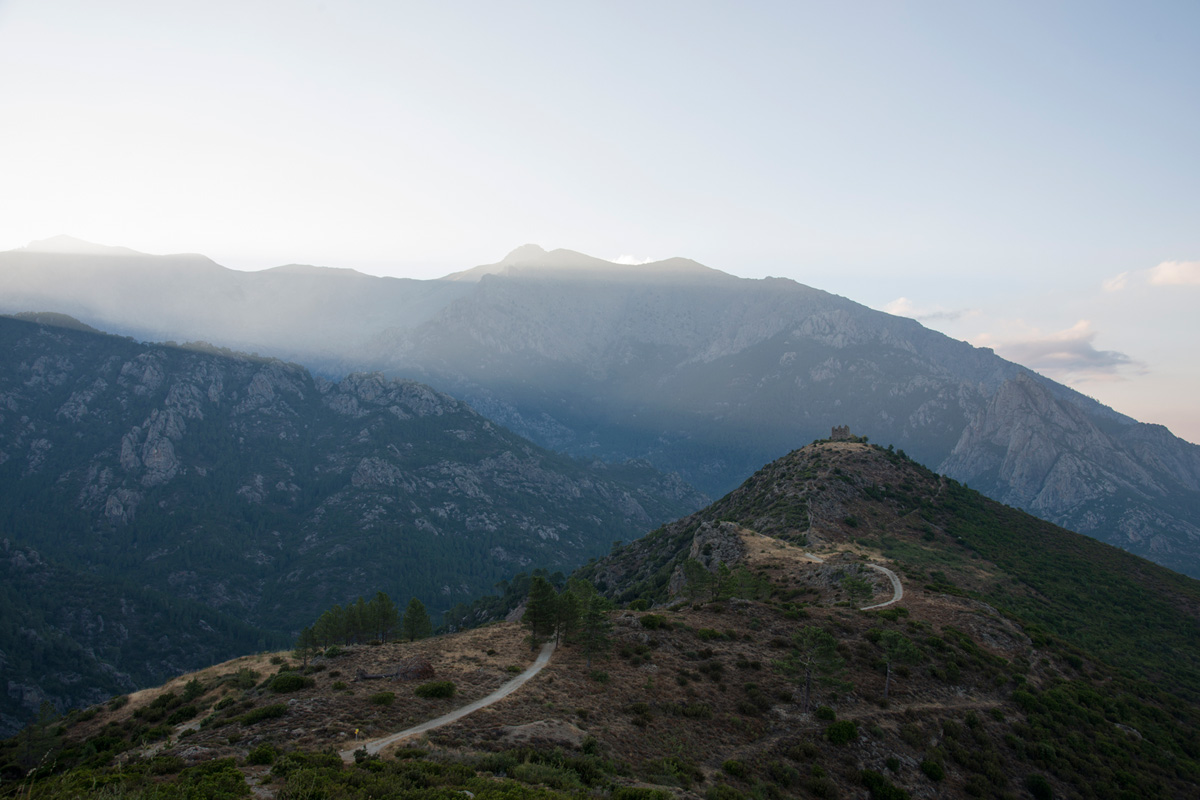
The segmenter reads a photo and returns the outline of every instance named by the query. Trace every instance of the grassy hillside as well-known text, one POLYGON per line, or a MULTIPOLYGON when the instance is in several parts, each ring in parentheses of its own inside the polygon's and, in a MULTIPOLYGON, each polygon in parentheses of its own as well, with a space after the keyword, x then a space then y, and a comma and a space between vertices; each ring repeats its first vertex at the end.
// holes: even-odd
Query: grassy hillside
POLYGON ((523 632, 511 621, 417 642, 362 646, 324 655, 306 667, 286 653, 227 663, 144 693, 38 727, 3 750, 11 792, 60 798, 89 781, 114 784, 133 797, 185 791, 203 781, 228 781, 230 797, 249 791, 238 775, 277 797, 366 797, 406 789, 415 797, 447 797, 466 788, 478 797, 840 797, 1131 798, 1192 796, 1200 782, 1195 631, 1200 597, 1195 582, 1103 545, 1013 512, 909 462, 904 455, 857 443, 819 443, 771 464, 715 505, 633 542, 580 571, 624 605, 608 612, 612 646, 589 669, 581 644, 567 641, 539 675, 501 703, 385 751, 381 760, 344 765, 326 753, 395 731, 487 694, 533 660, 523 632), (376 674, 418 655, 459 689, 453 698, 420 698, 413 681, 353 679, 359 670, 376 674), (73 770, 35 780, 19 776, 41 747, 73 770), (830 642, 808 683, 805 673, 806 642, 830 642), (904 596, 896 603, 891 579, 880 567, 898 575, 904 596))

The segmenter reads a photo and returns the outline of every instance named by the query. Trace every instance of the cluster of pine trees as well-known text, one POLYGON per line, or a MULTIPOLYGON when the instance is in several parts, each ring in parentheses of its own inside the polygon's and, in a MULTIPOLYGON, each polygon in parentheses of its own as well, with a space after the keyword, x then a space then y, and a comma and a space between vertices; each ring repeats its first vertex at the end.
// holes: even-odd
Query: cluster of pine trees
POLYGON ((431 619, 423 603, 415 597, 411 599, 403 615, 386 593, 379 590, 369 602, 360 596, 354 603, 345 606, 335 605, 321 615, 315 623, 301 630, 295 649, 298 656, 306 659, 317 650, 340 644, 351 644, 369 641, 385 642, 398 632, 410 642, 428 636, 432 633, 431 619))
POLYGON ((606 613, 612 608, 611 602, 597 591, 589 581, 571 578, 560 593, 544 576, 536 575, 531 580, 525 613, 522 622, 530 631, 531 646, 535 649, 542 642, 554 637, 556 644, 564 641, 582 646, 590 670, 593 656, 608 649, 612 624, 606 613))

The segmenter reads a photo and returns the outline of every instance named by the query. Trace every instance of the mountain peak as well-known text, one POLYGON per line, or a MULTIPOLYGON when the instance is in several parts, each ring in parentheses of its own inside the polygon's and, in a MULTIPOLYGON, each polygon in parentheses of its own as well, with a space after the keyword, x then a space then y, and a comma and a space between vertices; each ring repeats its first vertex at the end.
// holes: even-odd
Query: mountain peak
POLYGON ((529 243, 516 248, 506 255, 499 264, 524 264, 529 262, 543 259, 547 254, 546 250, 537 244, 529 243))
POLYGON ((125 247, 101 245, 76 238, 68 235, 62 234, 45 239, 33 241, 22 250, 29 252, 86 255, 143 255, 137 251, 125 247))
POLYGON ((565 249, 546 250, 537 244, 525 244, 508 253, 501 261, 448 275, 445 279, 457 281, 480 281, 484 275, 525 276, 536 275, 540 277, 639 280, 732 278, 728 274, 702 265, 692 260, 677 257, 637 264, 620 263, 565 249))

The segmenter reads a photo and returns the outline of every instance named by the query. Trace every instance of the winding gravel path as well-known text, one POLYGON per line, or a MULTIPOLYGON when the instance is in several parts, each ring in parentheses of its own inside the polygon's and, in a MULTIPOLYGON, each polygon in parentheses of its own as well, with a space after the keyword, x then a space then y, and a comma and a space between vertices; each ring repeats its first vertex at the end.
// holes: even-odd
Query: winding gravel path
POLYGON ((897 574, 890 569, 877 564, 873 563, 866 565, 888 576, 893 586, 894 594, 892 598, 885 602, 865 607, 859 609, 863 611, 877 609, 885 607, 897 602, 903 598, 903 588, 900 580, 897 574))
POLYGON ((538 673, 549 661, 555 647, 554 642, 547 642, 532 665, 492 693, 446 714, 418 725, 381 738, 359 743, 354 748, 341 751, 340 756, 346 763, 354 763, 354 751, 365 748, 368 755, 378 754, 382 749, 395 742, 424 733, 458 720, 482 708, 492 705, 515 691, 538 673))
MULTIPOLYGON (((890 580, 892 584, 894 592, 893 597, 889 600, 882 603, 872 605, 858 609, 864 611, 877 609, 886 607, 895 603, 902 599, 904 594, 902 585, 899 577, 895 572, 888 568, 874 563, 868 563, 867 566, 886 575, 890 580)), ((805 556, 819 563, 824 563, 826 559, 811 553, 805 552, 805 556)))

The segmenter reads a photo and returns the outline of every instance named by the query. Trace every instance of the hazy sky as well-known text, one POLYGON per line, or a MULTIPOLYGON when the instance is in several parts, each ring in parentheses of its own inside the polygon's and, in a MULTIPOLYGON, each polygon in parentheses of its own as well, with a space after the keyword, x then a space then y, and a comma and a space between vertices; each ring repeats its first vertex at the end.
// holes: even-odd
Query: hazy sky
POLYGON ((1200 442, 1200 316, 1200 3, 1008 2, 409 2, 0 0, 0 250, 62 233, 153 253, 201 252, 232 268, 253 269, 293 262, 349 267, 374 274, 431 277, 493 261, 525 242, 635 260, 681 255, 744 277, 783 276, 921 321, 1037 369, 1127 413, 1200 442))

